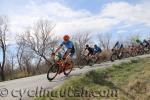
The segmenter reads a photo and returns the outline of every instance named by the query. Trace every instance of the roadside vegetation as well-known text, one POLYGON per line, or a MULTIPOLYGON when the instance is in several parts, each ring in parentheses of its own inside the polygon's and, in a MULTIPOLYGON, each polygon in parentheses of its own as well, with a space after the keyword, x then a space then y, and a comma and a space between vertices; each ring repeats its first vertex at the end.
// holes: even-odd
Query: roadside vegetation
POLYGON ((124 100, 149 100, 150 96, 150 78, 149 80, 150 74, 150 58, 145 58, 143 59, 134 59, 127 63, 123 63, 119 65, 114 65, 111 67, 103 69, 94 70, 87 73, 83 75, 79 76, 73 76, 67 80, 65 82, 63 85, 52 91, 53 92, 59 91, 57 92, 59 93, 54 95, 56 96, 36 98, 35 100, 61 100, 107 100, 117 100, 115 99, 124 100), (65 97, 61 97, 59 94, 60 91, 67 89, 71 89, 73 90, 69 92, 75 97, 71 97, 67 95, 65 97), (83 90, 94 91, 100 91, 97 95, 93 95, 89 92, 85 94, 83 91, 83 90))

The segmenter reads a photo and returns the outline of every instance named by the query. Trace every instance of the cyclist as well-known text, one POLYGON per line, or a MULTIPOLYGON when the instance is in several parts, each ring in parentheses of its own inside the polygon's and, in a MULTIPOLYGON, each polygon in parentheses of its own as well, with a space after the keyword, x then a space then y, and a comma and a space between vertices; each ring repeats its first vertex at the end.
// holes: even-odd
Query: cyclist
POLYGON ((114 53, 114 50, 117 51, 118 57, 120 57, 121 56, 124 49, 123 44, 118 41, 117 41, 115 45, 112 50, 114 53))
POLYGON ((63 40, 64 40, 56 50, 53 54, 52 52, 52 56, 54 56, 64 45, 67 49, 63 56, 63 60, 65 60, 65 62, 69 60, 73 60, 70 58, 72 58, 75 52, 75 50, 74 45, 72 41, 70 41, 70 36, 68 35, 64 35, 63 40))
POLYGON ((135 41, 142 46, 144 46, 142 41, 138 39, 135 41))
POLYGON ((146 47, 148 47, 150 45, 148 41, 144 39, 143 41, 143 45, 146 47))
POLYGON ((94 48, 94 55, 97 55, 101 53, 102 51, 100 47, 98 47, 95 43, 94 48))
POLYGON ((114 47, 112 48, 116 50, 121 50, 123 48, 123 44, 118 41, 117 41, 114 47))
POLYGON ((85 50, 89 50, 88 51, 87 57, 88 56, 90 57, 94 55, 94 48, 90 47, 87 43, 85 49, 85 50))
POLYGON ((143 42, 141 40, 137 39, 136 42, 138 43, 137 50, 140 52, 144 46, 143 42))

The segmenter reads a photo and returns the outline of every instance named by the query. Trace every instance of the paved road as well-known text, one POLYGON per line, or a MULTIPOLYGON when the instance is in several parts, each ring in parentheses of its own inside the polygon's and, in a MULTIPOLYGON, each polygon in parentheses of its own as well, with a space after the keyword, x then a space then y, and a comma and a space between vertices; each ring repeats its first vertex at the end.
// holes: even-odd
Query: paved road
POLYGON ((0 100, 27 100, 32 99, 30 100, 34 99, 28 96, 40 97, 39 96, 44 94, 43 90, 51 90, 62 84, 66 79, 72 76, 80 75, 92 70, 101 68, 105 68, 110 67, 114 64, 119 64, 123 62, 128 62, 131 60, 129 59, 134 59, 141 58, 150 57, 150 55, 144 55, 142 56, 135 57, 133 58, 129 58, 121 60, 117 60, 114 62, 106 62, 99 64, 95 64, 95 65, 91 67, 92 66, 85 66, 85 67, 81 69, 77 68, 74 69, 69 76, 69 77, 66 77, 62 74, 58 75, 52 82, 48 81, 46 77, 46 74, 40 75, 24 78, 12 80, 10 81, 0 82, 0 100))

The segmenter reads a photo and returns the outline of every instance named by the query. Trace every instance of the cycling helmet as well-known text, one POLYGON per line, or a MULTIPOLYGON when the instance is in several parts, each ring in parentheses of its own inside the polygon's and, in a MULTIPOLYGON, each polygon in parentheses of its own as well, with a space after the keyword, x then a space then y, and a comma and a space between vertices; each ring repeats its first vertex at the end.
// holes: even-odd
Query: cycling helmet
POLYGON ((140 43, 140 40, 138 39, 135 41, 138 43, 140 43))
POLYGON ((96 43, 94 46, 95 47, 97 47, 96 43))
POLYGON ((87 45, 86 43, 86 48, 89 47, 88 43, 87 45))
POLYGON ((63 39, 65 40, 63 41, 68 41, 70 39, 69 35, 64 35, 63 39))
POLYGON ((147 42, 145 39, 142 41, 147 42))

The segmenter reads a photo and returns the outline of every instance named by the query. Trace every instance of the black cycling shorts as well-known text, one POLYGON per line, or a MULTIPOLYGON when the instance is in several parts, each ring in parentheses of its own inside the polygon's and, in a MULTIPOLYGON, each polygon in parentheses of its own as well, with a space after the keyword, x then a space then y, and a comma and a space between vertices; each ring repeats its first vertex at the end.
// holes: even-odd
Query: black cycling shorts
MULTIPOLYGON (((72 58, 75 53, 75 49, 71 49, 70 53, 71 53, 70 55, 72 58)), ((64 54, 64 56, 67 54, 69 49, 68 48, 64 54)))

